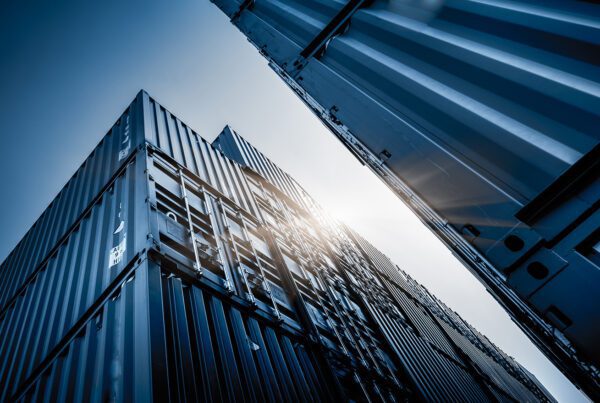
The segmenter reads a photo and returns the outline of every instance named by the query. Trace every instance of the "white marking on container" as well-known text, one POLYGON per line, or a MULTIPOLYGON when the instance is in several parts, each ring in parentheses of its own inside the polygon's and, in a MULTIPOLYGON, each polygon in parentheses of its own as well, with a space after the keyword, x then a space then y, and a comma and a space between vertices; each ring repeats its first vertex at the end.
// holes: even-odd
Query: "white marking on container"
POLYGON ((110 250, 109 259, 109 269, 118 264, 122 261, 124 254, 126 250, 126 234, 125 232, 123 238, 121 241, 118 245, 114 247, 110 250))

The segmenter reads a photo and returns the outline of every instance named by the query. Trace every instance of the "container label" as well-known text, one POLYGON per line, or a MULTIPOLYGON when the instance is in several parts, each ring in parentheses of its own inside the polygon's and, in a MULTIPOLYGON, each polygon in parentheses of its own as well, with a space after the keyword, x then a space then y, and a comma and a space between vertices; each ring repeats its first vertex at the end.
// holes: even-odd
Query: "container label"
POLYGON ((124 254, 126 250, 126 237, 123 237, 123 238, 119 244, 111 249, 109 256, 109 268, 110 268, 118 264, 122 261, 124 254))
POLYGON ((129 153, 130 149, 129 145, 124 149, 119 151, 119 161, 124 160, 122 159, 126 158, 129 153))
POLYGON ((126 242, 127 238, 126 223, 122 218, 122 212, 123 208, 122 203, 119 203, 117 217, 115 217, 115 228, 113 232, 113 240, 112 245, 117 245, 110 250, 108 267, 109 269, 118 264, 122 261, 126 250, 126 242))

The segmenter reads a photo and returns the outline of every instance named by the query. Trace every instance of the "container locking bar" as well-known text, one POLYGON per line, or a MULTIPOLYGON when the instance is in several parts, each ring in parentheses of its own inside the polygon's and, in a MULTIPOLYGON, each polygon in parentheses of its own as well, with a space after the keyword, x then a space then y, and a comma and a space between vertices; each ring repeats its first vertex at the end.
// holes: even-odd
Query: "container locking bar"
POLYGON ((199 254, 197 248, 196 236, 194 231, 191 213, 189 202, 185 185, 185 179, 183 173, 179 168, 178 173, 180 181, 181 192, 184 202, 188 224, 189 235, 191 239, 194 256, 194 269, 199 277, 203 274, 200 262, 199 254))
POLYGON ((229 294, 233 294, 234 292, 232 277, 226 264, 225 265, 226 259, 223 248, 220 243, 221 237, 219 233, 219 225, 212 205, 211 198, 212 197, 203 186, 199 189, 202 193, 205 210, 208 215, 213 232, 220 264, 223 270, 225 278, 224 286, 229 294))

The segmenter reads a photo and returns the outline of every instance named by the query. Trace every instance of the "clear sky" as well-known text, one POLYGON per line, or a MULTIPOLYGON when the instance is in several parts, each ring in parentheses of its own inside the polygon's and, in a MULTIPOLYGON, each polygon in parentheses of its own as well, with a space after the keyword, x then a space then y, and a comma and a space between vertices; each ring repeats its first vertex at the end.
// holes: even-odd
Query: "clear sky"
POLYGON ((74 172, 139 90, 144 89, 208 140, 212 140, 228 123, 296 179, 334 215, 352 226, 416 279, 535 375, 562 402, 586 401, 583 395, 534 347, 484 289, 402 203, 366 168, 361 166, 275 75, 251 45, 208 0, 153 1, 49 2, 33 1, 4 3, 0 15, 0 180, 2 186, 0 201, 0 261, 5 257, 74 172))

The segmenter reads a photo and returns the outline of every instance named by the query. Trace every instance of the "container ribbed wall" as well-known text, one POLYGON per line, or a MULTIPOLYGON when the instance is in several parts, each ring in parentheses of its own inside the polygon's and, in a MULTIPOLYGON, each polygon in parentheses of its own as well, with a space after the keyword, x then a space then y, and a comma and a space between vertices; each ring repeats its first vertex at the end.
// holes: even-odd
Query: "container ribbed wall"
POLYGON ((159 262, 144 261, 115 288, 115 292, 96 309, 93 316, 79 326, 79 330, 34 379, 19 390, 19 401, 36 401, 44 397, 51 401, 227 401, 330 401, 337 398, 319 367, 318 358, 306 351, 291 334, 285 334, 255 319, 247 317, 227 303, 186 282, 163 271, 159 262))
POLYGON ((291 199, 302 206, 311 208, 309 202, 310 197, 302 187, 288 174, 276 165, 268 158, 242 137, 237 134, 230 126, 226 126, 212 143, 213 147, 219 149, 226 155, 243 166, 249 167, 268 180, 268 182, 282 191, 291 199))
POLYGON ((180 120, 146 94, 144 94, 144 98, 146 115, 144 115, 147 141, 161 150, 178 163, 186 167, 201 179, 238 204, 249 211, 253 211, 249 203, 248 193, 239 165, 228 159, 223 157, 222 153, 216 150, 205 140, 180 120))
POLYGON ((180 279, 162 277, 162 285, 169 384, 170 397, 172 401, 215 401, 221 399, 225 401, 316 401, 333 399, 335 394, 321 372, 320 365, 309 351, 291 335, 283 333, 273 327, 265 324, 196 287, 191 287, 180 279))
POLYGON ((0 307, 3 307, 6 302, 34 271, 39 269, 39 264, 48 258, 49 253, 54 251, 55 246, 61 241, 88 208, 90 203, 97 197, 121 166, 125 164, 143 139, 142 124, 141 93, 104 137, 76 172, 7 257, 0 267, 0 307))
POLYGON ((497 387, 511 392, 514 398, 529 400, 534 398, 524 386, 532 382, 521 366, 473 328, 455 313, 429 293, 426 289, 397 267, 385 255, 354 231, 348 229, 367 257, 378 269, 387 268, 383 273, 386 279, 382 280, 393 295, 396 301, 409 322, 420 336, 425 338, 437 348, 458 362, 463 362, 470 359, 487 374, 489 366, 498 366, 497 371, 502 372, 502 377, 489 377, 499 381, 497 387))
POLYGON ((151 350, 149 337, 150 323, 147 263, 133 265, 136 270, 133 275, 130 267, 127 275, 110 286, 108 294, 103 294, 88 313, 81 318, 61 342, 60 346, 51 352, 31 376, 22 385, 13 385, 7 389, 14 393, 10 401, 52 401, 61 402, 84 401, 90 402, 113 401, 152 401, 151 350))
POLYGON ((540 348, 575 382, 597 397, 600 392, 597 314, 600 300, 596 290, 600 284, 597 255, 600 189, 598 176, 600 109, 600 7, 589 2, 564 2, 447 0, 438 2, 257 0, 250 2, 213 0, 269 61, 272 68, 358 158, 373 171, 426 223, 490 290, 540 348))
POLYGON ((215 149, 142 91, 134 102, 144 107, 139 128, 147 139, 111 177, 24 283, 1 283, 5 302, 0 313, 0 400, 99 401, 348 401, 413 399, 478 401, 487 400, 547 401, 552 399, 518 365, 509 361, 456 316, 355 233, 325 217, 325 213, 295 181, 237 134, 234 147, 215 149), (245 147, 250 162, 239 165, 235 147, 245 147))
MULTIPOLYGON (((430 349, 437 350, 451 363, 450 368, 460 372, 455 366, 463 370, 473 363, 478 370, 488 375, 485 381, 489 393, 498 394, 506 398, 507 394, 517 400, 530 401, 536 399, 524 384, 530 384, 521 367, 511 359, 511 361, 481 335, 475 336, 470 326, 432 296, 420 285, 390 262, 389 259, 358 234, 348 229, 369 261, 377 268, 388 268, 383 273, 382 282, 390 293, 402 314, 402 322, 407 323, 404 329, 387 316, 385 312, 373 306, 374 314, 379 320, 384 331, 409 343, 425 344, 430 349), (468 340, 465 335, 472 336, 468 340), (496 375, 500 372, 501 376, 496 375)), ((406 355, 407 362, 415 363, 419 356, 406 355)), ((411 368, 413 376, 422 377, 416 368, 411 368)))
MULTIPOLYGON (((7 386, 0 395, 0 400, 5 401, 10 395, 10 387, 16 388, 39 364, 115 279, 119 277, 123 268, 143 249, 145 235, 148 231, 146 215, 144 211, 145 187, 138 187, 143 182, 135 178, 143 174, 143 158, 141 162, 128 164, 106 191, 95 202, 48 259, 16 296, 10 299, 0 312, 0 384, 7 386)), ((6 287, 7 295, 14 294, 14 290, 6 287)))

